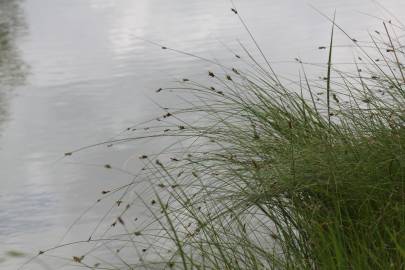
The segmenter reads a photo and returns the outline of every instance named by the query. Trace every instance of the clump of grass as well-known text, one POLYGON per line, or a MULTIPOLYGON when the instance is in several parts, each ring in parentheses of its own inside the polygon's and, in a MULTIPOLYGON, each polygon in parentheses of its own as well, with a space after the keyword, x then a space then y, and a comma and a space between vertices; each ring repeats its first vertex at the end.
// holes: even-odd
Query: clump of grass
MULTIPOLYGON (((302 69, 298 80, 291 80, 276 74, 267 58, 259 51, 263 61, 256 59, 247 49, 244 56, 236 57, 252 68, 241 70, 220 65, 220 69, 207 71, 208 85, 184 79, 180 88, 170 90, 190 94, 194 97, 190 107, 177 110, 166 110, 160 119, 162 127, 128 128, 129 132, 150 132, 106 142, 107 145, 149 138, 173 138, 178 139, 160 154, 142 154, 139 158, 145 166, 129 185, 103 193, 104 197, 118 195, 116 216, 109 228, 97 238, 93 232, 87 243, 95 245, 86 256, 76 256, 75 262, 92 269, 105 269, 105 263, 90 265, 86 260, 92 252, 103 247, 110 251, 118 246, 115 256, 120 260, 108 269, 134 269, 138 267, 149 269, 403 269, 405 256, 405 189, 405 109, 404 48, 395 33, 404 29, 391 23, 371 38, 371 49, 360 46, 358 41, 350 37, 358 54, 354 72, 338 69, 333 62, 333 31, 340 27, 332 19, 333 28, 324 80, 317 81, 307 76, 302 61, 296 59, 302 69), (136 203, 145 205, 148 221, 141 225, 126 221, 135 219, 131 210, 136 203), (123 228, 122 233, 114 234, 116 227, 123 228)), ((168 90, 161 88, 157 92, 168 90)))
POLYGON ((164 199, 158 199, 163 211, 159 219, 166 235, 177 247, 176 259, 181 269, 401 269, 405 267, 405 207, 404 203, 405 157, 405 106, 404 51, 399 38, 393 39, 391 34, 399 29, 391 25, 392 33, 384 22, 384 34, 371 37, 373 47, 371 51, 359 46, 357 40, 351 38, 360 55, 355 73, 334 69, 332 60, 333 34, 332 30, 326 76, 323 83, 316 83, 307 78, 304 69, 302 78, 292 84, 280 78, 272 69, 262 65, 247 52, 248 59, 254 65, 254 70, 238 71, 234 68, 227 68, 224 73, 207 72, 216 86, 210 87, 196 83, 188 83, 188 90, 195 90, 201 104, 184 112, 197 114, 206 120, 190 125, 184 133, 195 139, 188 149, 190 153, 180 165, 164 165, 160 162, 153 167, 159 178, 169 182, 180 182, 180 188, 169 191, 167 196, 172 203, 166 209, 164 199), (315 92, 324 91, 325 100, 315 98, 315 92), (176 177, 179 171, 184 172, 182 177, 176 177), (379 63, 375 57, 381 57, 383 64, 379 63), (338 76, 332 80, 332 73, 338 76))

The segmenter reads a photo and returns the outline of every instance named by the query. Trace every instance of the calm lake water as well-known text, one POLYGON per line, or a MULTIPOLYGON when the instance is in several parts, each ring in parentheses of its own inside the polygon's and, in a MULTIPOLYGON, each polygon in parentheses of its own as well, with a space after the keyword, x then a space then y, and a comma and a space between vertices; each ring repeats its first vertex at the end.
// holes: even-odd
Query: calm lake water
MULTIPOLYGON (((200 1, 178 0, 168 1, 158 0, 0 0, 0 269, 13 269, 26 258, 8 257, 7 251, 16 250, 31 254, 55 245, 75 218, 98 198, 102 190, 127 183, 130 179, 127 175, 103 169, 102 164, 108 163, 135 172, 139 167, 136 162, 125 162, 149 149, 143 144, 131 144, 108 148, 98 148, 82 152, 70 160, 60 159, 65 152, 110 138, 133 124, 152 118, 160 114, 157 103, 169 106, 176 104, 178 97, 154 93, 157 88, 168 85, 184 77, 205 79, 207 70, 211 65, 200 60, 163 50, 143 40, 146 39, 227 63, 233 58, 229 50, 241 51, 237 39, 241 40, 251 47, 246 34, 236 17, 230 11, 230 2, 226 0, 210 0, 200 1)), ((289 64, 297 56, 312 62, 326 62, 327 51, 316 49, 328 44, 331 25, 311 7, 309 3, 330 16, 336 8, 338 22, 359 41, 367 39, 368 32, 381 27, 381 22, 375 16, 405 21, 405 0, 381 0, 391 15, 372 0, 237 0, 236 5, 266 54, 274 63, 274 67, 284 74, 297 74, 298 67, 289 64)), ((86 234, 83 229, 95 223, 106 208, 93 210, 65 240, 79 239, 86 234)), ((349 48, 343 46, 336 51, 337 55, 353 57, 349 48)), ((26 269, 48 269, 38 261, 26 269)), ((350 45, 349 41, 339 34, 337 44, 350 45)))

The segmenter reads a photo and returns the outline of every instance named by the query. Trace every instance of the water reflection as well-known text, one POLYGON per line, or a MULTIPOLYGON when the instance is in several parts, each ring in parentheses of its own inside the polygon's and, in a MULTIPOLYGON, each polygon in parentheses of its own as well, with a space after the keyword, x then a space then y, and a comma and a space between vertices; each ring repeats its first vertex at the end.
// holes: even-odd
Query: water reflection
POLYGON ((0 0, 0 123, 5 120, 7 113, 7 92, 15 86, 23 84, 25 81, 27 73, 27 67, 21 57, 17 45, 17 41, 26 30, 26 24, 21 9, 19 0, 0 0))

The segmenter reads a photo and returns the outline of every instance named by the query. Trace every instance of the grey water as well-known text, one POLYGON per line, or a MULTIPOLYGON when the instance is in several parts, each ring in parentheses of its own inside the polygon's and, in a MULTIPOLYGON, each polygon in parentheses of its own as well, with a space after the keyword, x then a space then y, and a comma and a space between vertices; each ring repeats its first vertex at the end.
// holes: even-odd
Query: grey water
MULTIPOLYGON (((134 158, 147 150, 143 144, 127 144, 107 149, 96 148, 81 152, 68 161, 62 158, 65 152, 109 139, 129 126, 156 117, 161 112, 157 104, 175 105, 179 97, 158 94, 154 91, 185 77, 204 80, 210 64, 199 59, 164 50, 146 40, 226 63, 233 61, 233 51, 243 54, 238 40, 255 49, 242 25, 230 10, 232 4, 227 0, 188 1, 184 0, 40 0, 0 0, 0 269, 14 269, 28 257, 12 255, 9 251, 20 251, 28 256, 55 245, 80 213, 95 201, 103 190, 127 183, 131 179, 128 175, 104 170, 102 164, 108 163, 132 172, 139 169, 134 158)), ((316 11, 314 7, 330 17, 336 9, 338 23, 359 41, 367 39, 369 33, 381 27, 381 18, 405 22, 405 0, 383 0, 382 5, 372 0, 237 0, 235 4, 265 53, 273 63, 275 69, 285 74, 297 74, 298 68, 290 63, 297 57, 313 62, 326 62, 328 52, 317 47, 328 46, 331 24, 316 11)), ((335 53, 352 57, 351 51, 352 42, 340 34, 338 42, 341 46, 335 53)), ((94 226, 103 209, 88 213, 80 222, 81 228, 94 226)), ((48 269, 39 260, 26 269, 48 269)), ((72 230, 65 239, 73 239, 77 235, 86 234, 79 230, 72 230)))

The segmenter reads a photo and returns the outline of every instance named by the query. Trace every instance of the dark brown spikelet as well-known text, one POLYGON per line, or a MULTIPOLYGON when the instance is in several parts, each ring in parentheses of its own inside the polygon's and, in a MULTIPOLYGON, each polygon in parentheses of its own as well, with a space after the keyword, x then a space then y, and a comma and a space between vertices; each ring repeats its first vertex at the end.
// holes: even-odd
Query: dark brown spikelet
POLYGON ((151 202, 151 206, 152 205, 156 204, 156 200, 152 200, 151 202))
POLYGON ((44 251, 40 250, 38 253, 38 255, 41 255, 45 253, 44 251))
POLYGON ((235 57, 239 59, 242 58, 237 54, 235 54, 235 57))
POLYGON ((104 195, 105 194, 109 193, 111 191, 103 190, 101 193, 104 195))
POLYGON ((146 159, 149 157, 146 155, 142 155, 138 158, 141 159, 146 159))
POLYGON ((216 89, 214 87, 210 87, 211 90, 215 91, 216 89))
POLYGON ((238 69, 232 68, 232 70, 234 73, 239 75, 240 73, 236 70, 238 69))
POLYGON ((165 186, 165 184, 161 183, 157 185, 159 186, 157 187, 164 188, 165 186))
POLYGON ((160 88, 156 90, 156 93, 158 93, 162 91, 164 89, 160 88))
POLYGON ((225 94, 221 91, 217 91, 217 93, 223 96, 225 94))
POLYGON ((319 50, 323 50, 327 48, 324 46, 319 46, 318 48, 319 50))
POLYGON ((135 236, 140 236, 141 234, 141 232, 139 231, 137 231, 135 232, 134 233, 135 236))
POLYGON ((174 157, 171 157, 170 160, 173 161, 177 162, 180 160, 174 157))
POLYGON ((259 167, 256 161, 255 160, 251 160, 252 163, 254 168, 256 169, 260 168, 259 167))
POLYGON ((67 152, 63 155, 67 156, 71 156, 72 154, 72 152, 67 152))
POLYGON ((231 8, 231 11, 236 14, 238 14, 237 10, 233 8, 231 8))
POLYGON ((167 49, 168 48, 164 46, 160 47, 163 49, 167 49))
POLYGON ((155 161, 155 162, 158 166, 163 167, 163 164, 158 160, 155 161))
POLYGON ((146 252, 148 250, 144 248, 143 250, 142 248, 142 252, 146 252))
POLYGON ((337 94, 333 94, 332 96, 334 100, 338 103, 340 102, 336 95, 337 94))
POLYGON ((184 130, 186 128, 184 126, 180 125, 179 128, 179 130, 184 130))
POLYGON ((163 118, 166 118, 171 116, 173 115, 169 112, 167 113, 164 115, 163 114, 163 118))
POLYGON ((232 81, 232 79, 230 75, 226 75, 226 79, 232 81))
POLYGON ((184 82, 188 82, 190 80, 186 78, 183 78, 182 81, 184 82))
POLYGON ((126 225, 125 224, 124 220, 120 217, 117 218, 118 222, 122 225, 126 225))
POLYGON ((273 239, 277 240, 279 237, 276 235, 278 234, 272 233, 270 235, 273 239))
POLYGON ((81 263, 84 258, 84 256, 79 256, 81 257, 75 256, 73 256, 73 261, 79 263, 81 263))
POLYGON ((111 225, 111 227, 115 227, 117 223, 115 220, 111 225))
POLYGON ((108 169, 111 169, 112 168, 111 165, 107 164, 105 164, 104 167, 108 169))
POLYGON ((122 204, 122 200, 117 200, 116 202, 117 206, 120 206, 122 204))
POLYGON ((208 75, 211 77, 215 77, 214 73, 210 71, 208 71, 208 75))

